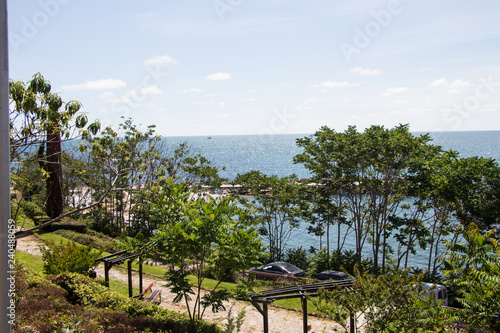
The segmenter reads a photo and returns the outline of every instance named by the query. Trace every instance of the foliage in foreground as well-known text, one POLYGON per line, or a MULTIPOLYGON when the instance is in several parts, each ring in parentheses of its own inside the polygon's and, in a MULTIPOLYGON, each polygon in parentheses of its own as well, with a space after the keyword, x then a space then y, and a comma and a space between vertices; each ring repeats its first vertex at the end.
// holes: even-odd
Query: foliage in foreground
POLYGON ((162 186, 152 188, 152 214, 156 216, 163 221, 154 238, 156 245, 166 263, 180 268, 166 272, 166 278, 171 291, 177 295, 173 302, 185 302, 188 309, 188 313, 192 321, 201 320, 207 308, 211 308, 213 312, 226 311, 222 302, 228 299, 230 293, 223 289, 218 289, 220 283, 237 272, 243 270, 256 263, 261 250, 261 242, 256 233, 254 224, 240 208, 233 202, 231 197, 224 197, 216 200, 211 198, 207 201, 190 197, 191 193, 184 183, 176 184, 169 177, 162 186), (201 292, 202 284, 209 269, 218 281, 212 289, 203 296, 201 292), (196 276, 196 290, 189 282, 187 278, 190 273, 196 276))
POLYGON ((500 243, 498 230, 492 229, 485 233, 481 233, 477 226, 473 224, 467 229, 462 227, 463 241, 454 243, 447 242, 448 250, 445 260, 444 276, 448 278, 447 284, 458 286, 460 295, 456 298, 463 308, 458 311, 456 320, 469 323, 471 328, 479 328, 497 332, 500 328, 499 314, 500 310, 500 243))
POLYGON ((445 313, 441 303, 432 298, 423 297, 424 291, 418 287, 419 279, 412 276, 406 271, 394 271, 388 274, 379 276, 371 275, 357 276, 351 289, 343 288, 330 292, 322 291, 317 299, 311 297, 311 300, 318 310, 330 316, 347 331, 349 331, 349 317, 351 313, 363 318, 366 323, 356 322, 357 328, 364 325, 363 329, 367 332, 446 332, 444 324, 445 313))
POLYGON ((16 278, 16 321, 13 327, 13 332, 31 332, 35 330, 41 333, 60 332, 71 330, 82 332, 132 332, 209 333, 216 333, 221 331, 216 325, 198 321, 194 324, 184 315, 164 309, 156 305, 125 297, 109 290, 99 283, 87 277, 73 273, 65 273, 45 279, 22 267, 18 267, 16 278))

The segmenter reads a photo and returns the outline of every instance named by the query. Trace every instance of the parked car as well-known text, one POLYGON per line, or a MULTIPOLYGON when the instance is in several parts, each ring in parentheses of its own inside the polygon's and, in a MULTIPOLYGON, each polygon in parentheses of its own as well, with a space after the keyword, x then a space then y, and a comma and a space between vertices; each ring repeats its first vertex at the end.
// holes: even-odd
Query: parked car
POLYGON ((446 287, 442 285, 423 282, 421 282, 421 287, 422 285, 423 290, 425 290, 424 296, 427 297, 433 297, 437 299, 437 300, 441 300, 443 301, 443 305, 448 306, 448 294, 447 289, 446 287))
POLYGON ((337 271, 329 270, 325 271, 323 271, 320 273, 316 275, 316 279, 321 280, 352 280, 351 276, 345 273, 337 271))
POLYGON ((302 277, 305 277, 306 273, 301 269, 289 263, 285 262, 274 262, 262 266, 257 268, 252 268, 251 270, 255 275, 256 279, 275 280, 291 280, 302 277))

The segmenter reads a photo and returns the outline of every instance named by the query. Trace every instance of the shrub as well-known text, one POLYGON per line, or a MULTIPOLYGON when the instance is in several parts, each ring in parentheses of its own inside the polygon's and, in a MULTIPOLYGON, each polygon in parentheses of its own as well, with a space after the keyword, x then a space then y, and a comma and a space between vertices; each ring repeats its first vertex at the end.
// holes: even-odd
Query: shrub
POLYGON ((20 207, 24 213, 24 215, 31 219, 35 221, 36 219, 42 215, 43 215, 43 210, 35 203, 30 201, 22 200, 18 203, 20 207))
POLYGON ((113 215, 111 212, 100 210, 96 210, 91 212, 90 216, 92 220, 91 227, 94 230, 102 233, 112 237, 117 237, 121 236, 121 231, 118 225, 113 224, 113 215))
MULTIPOLYGON (((308 272, 310 276, 314 276, 324 270, 331 270, 344 271, 354 276, 357 257, 353 250, 335 251, 331 251, 327 257, 327 250, 323 249, 310 256, 308 272)), ((360 271, 371 271, 373 268, 373 263, 372 259, 362 259, 360 271)))
POLYGON ((217 325, 204 322, 196 322, 196 326, 191 326, 189 319, 186 315, 164 309, 154 304, 150 304, 123 296, 109 290, 94 280, 76 273, 64 273, 48 277, 50 281, 18 265, 16 269, 16 293, 17 297, 16 310, 16 321, 12 328, 14 332, 39 332, 43 333, 64 332, 142 332, 173 333, 221 333, 217 325))
POLYGON ((290 263, 304 270, 307 270, 308 266, 308 256, 305 250, 301 247, 297 248, 291 249, 287 249, 286 253, 285 254, 285 261, 290 263))
POLYGON ((88 228, 86 224, 82 223, 78 223, 56 222, 57 223, 53 223, 45 228, 45 230, 53 232, 60 230, 66 230, 75 232, 80 233, 84 233, 86 232, 88 228))
POLYGON ((58 274, 64 272, 70 272, 84 274, 88 274, 90 270, 97 266, 95 260, 95 259, 99 258, 102 252, 97 252, 93 250, 91 246, 80 246, 73 242, 57 244, 53 242, 47 242, 48 249, 41 247, 42 257, 44 261, 44 265, 43 269, 46 274, 58 274))
POLYGON ((71 303, 88 306, 92 305, 98 308, 115 308, 129 301, 129 299, 115 292, 111 291, 106 287, 90 278, 77 273, 72 273, 64 272, 52 278, 52 282, 65 289, 68 293, 68 299, 71 303))
POLYGON ((112 252, 110 253, 116 252, 117 248, 112 238, 103 235, 97 232, 90 230, 87 231, 87 233, 81 233, 69 230, 58 230, 54 232, 54 233, 64 237, 79 244, 92 247, 95 249, 103 251, 112 252))

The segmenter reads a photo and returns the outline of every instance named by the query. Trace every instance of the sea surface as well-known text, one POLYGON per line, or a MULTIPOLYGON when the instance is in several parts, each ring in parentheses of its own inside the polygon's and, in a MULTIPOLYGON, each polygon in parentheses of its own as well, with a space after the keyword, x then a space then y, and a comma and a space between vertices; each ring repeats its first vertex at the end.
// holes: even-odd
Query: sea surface
MULTIPOLYGON (((311 134, 288 134, 286 135, 253 135, 200 137, 202 136, 180 137, 164 137, 165 142, 174 146, 187 141, 193 152, 200 153, 219 167, 225 167, 225 170, 221 171, 221 176, 231 180, 238 174, 243 174, 249 171, 257 170, 269 175, 275 175, 282 177, 294 174, 301 178, 307 178, 311 176, 304 167, 293 163, 293 157, 302 151, 296 144, 296 139, 308 136, 311 134)), ((432 144, 440 146, 445 150, 457 150, 462 158, 477 156, 494 159, 500 163, 500 131, 469 131, 467 132, 431 132, 432 144)), ((319 238, 306 232, 306 226, 304 222, 300 227, 294 231, 287 246, 293 248, 301 246, 305 249, 312 247, 320 247, 319 238)), ((410 259, 410 265, 424 267, 428 261, 425 253, 418 253, 410 259)), ((353 239, 347 239, 344 249, 354 249, 353 239)), ((336 247, 336 235, 332 234, 331 240, 332 248, 336 247)), ((366 244, 367 251, 370 245, 366 244)), ((413 133, 417 135, 426 133, 413 133)))

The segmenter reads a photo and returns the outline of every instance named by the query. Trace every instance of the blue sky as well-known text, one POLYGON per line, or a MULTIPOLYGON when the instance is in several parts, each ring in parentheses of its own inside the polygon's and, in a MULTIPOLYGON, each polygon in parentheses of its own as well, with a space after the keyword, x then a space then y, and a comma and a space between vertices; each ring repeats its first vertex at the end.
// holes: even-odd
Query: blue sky
POLYGON ((118 125, 123 115, 143 125, 156 124, 158 134, 169 136, 203 135, 312 133, 325 125, 342 132, 349 124, 362 128, 375 124, 389 127, 408 122, 412 131, 500 130, 500 1, 445 0, 441 1, 416 0, 308 0, 200 0, 178 1, 152 0, 144 1, 8 0, 9 20, 10 78, 28 81, 34 73, 41 72, 63 99, 80 101, 91 119, 100 119, 104 125, 118 125))

